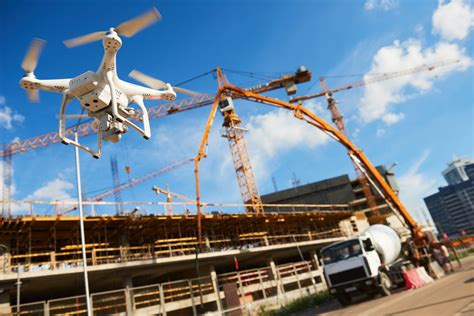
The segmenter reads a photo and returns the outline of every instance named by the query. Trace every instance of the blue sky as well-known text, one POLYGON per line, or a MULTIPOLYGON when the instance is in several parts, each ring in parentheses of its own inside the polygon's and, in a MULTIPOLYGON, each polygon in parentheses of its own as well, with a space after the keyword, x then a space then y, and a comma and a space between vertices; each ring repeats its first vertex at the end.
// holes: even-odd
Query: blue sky
MULTIPOLYGON (((474 157, 474 120, 472 49, 473 8, 468 1, 399 1, 393 0, 327 1, 60 1, 7 1, 0 2, 0 39, 3 44, 0 53, 0 143, 56 131, 61 95, 42 92, 40 104, 30 104, 18 83, 23 74, 20 65, 32 37, 48 40, 35 73, 39 79, 74 77, 88 70, 97 70, 102 54, 102 44, 98 42, 71 49, 65 47, 61 41, 83 34, 107 29, 156 6, 163 16, 163 20, 130 39, 125 38, 118 57, 118 75, 123 78, 134 68, 174 84, 219 67, 274 76, 295 71, 298 66, 305 65, 313 72, 313 77, 328 76, 327 83, 331 86, 360 79, 365 75, 402 70, 425 64, 460 58, 460 63, 443 68, 435 73, 419 73, 336 94, 351 138, 365 152, 375 165, 398 163, 395 169, 402 190, 401 197, 416 217, 421 218, 422 198, 445 184, 440 173, 453 156, 474 157)), ((273 192, 272 175, 279 189, 290 187, 293 171, 303 184, 346 173, 354 174, 343 147, 324 138, 315 129, 293 119, 289 113, 249 102, 237 101, 237 110, 249 130, 247 139, 261 194, 273 192)), ((117 144, 107 144, 99 162, 81 152, 84 191, 90 194, 111 186, 110 156, 117 156, 121 181, 128 181, 123 167, 130 164, 133 178, 196 154, 210 107, 205 107, 152 121, 153 137, 147 142, 131 131, 117 144)), ((73 147, 58 145, 14 156, 13 199, 70 199, 76 195, 73 147)), ((220 137, 222 118, 218 115, 212 131, 208 157, 202 163, 203 201, 240 203, 240 196, 226 139, 220 137)), ((170 186, 171 190, 191 197, 195 197, 193 166, 188 165, 122 193, 123 201, 158 200, 150 186, 170 186)), ((215 93, 217 85, 211 75, 189 83, 185 87, 207 93, 215 93)), ((229 81, 244 87, 255 84, 258 80, 229 73, 229 81)), ((322 100, 313 100, 306 104, 325 119, 329 117, 322 100)), ((299 86, 299 94, 319 91, 318 80, 299 86)), ((95 138, 88 137, 82 140, 93 147, 95 138)), ((270 94, 283 99, 287 98, 282 91, 270 94)), ((147 106, 158 105, 159 101, 150 101, 147 106)))

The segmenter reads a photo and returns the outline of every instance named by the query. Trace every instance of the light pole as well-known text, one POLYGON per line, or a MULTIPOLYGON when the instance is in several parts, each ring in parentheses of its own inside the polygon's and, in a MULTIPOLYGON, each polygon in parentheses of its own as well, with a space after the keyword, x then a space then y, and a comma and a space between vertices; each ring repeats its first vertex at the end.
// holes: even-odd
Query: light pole
MULTIPOLYGON (((81 240, 83 263, 83 268, 85 288, 86 302, 87 312, 88 316, 93 316, 92 312, 92 308, 90 300, 89 290, 89 286, 87 268, 87 261, 85 245, 84 219, 83 213, 82 196, 81 180, 80 171, 79 148, 75 145, 76 174, 77 182, 77 189, 78 203, 80 223, 80 228, 81 240)), ((76 131, 74 135, 76 143, 78 140, 78 135, 76 131)))

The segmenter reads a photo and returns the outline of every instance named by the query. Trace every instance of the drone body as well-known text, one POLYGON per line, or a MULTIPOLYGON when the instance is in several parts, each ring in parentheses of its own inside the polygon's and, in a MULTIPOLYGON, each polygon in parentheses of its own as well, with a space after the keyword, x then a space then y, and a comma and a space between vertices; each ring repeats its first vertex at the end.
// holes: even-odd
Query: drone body
MULTIPOLYGON (((117 75, 116 66, 116 56, 123 43, 119 35, 129 37, 160 18, 158 10, 154 9, 142 16, 123 23, 116 28, 112 28, 106 32, 97 32, 64 42, 66 46, 71 47, 102 39, 104 54, 99 68, 96 72, 88 71, 74 78, 47 80, 36 79, 34 74, 39 54, 44 42, 40 40, 35 40, 32 45, 23 62, 22 67, 26 72, 25 76, 20 80, 20 86, 27 90, 30 101, 38 101, 38 90, 62 93, 63 95, 59 116, 59 136, 64 144, 72 144, 90 153, 97 159, 101 156, 101 140, 118 142, 123 134, 127 132, 129 127, 133 128, 146 139, 150 138, 151 134, 148 114, 144 104, 144 100, 165 100, 170 101, 176 99, 176 93, 171 85, 146 76, 136 71, 132 71, 130 75, 138 80, 147 81, 152 88, 144 87, 121 80, 117 75), (80 118, 87 117, 95 119, 98 136, 98 145, 96 150, 91 149, 74 140, 66 137, 66 127, 65 123, 67 118, 80 118), (88 115, 65 115, 67 106, 73 99, 77 99, 88 115), (131 121, 132 117, 143 122, 141 127, 131 121), (129 107, 130 102, 136 104, 139 108, 139 113, 134 107, 129 107)), ((194 95, 194 92, 180 88, 174 88, 178 91, 194 95)))

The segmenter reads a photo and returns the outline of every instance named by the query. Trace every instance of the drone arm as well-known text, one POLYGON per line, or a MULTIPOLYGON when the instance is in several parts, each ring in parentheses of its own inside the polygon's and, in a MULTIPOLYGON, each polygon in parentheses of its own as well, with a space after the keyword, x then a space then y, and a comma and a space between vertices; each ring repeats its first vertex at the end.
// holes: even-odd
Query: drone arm
POLYGON ((144 127, 143 134, 142 132, 138 127, 134 127, 135 124, 131 123, 133 128, 137 129, 142 134, 144 138, 149 139, 151 135, 150 125, 149 120, 148 112, 144 104, 143 97, 141 96, 135 96, 131 99, 139 106, 142 113, 143 129, 144 127))
POLYGON ((113 71, 107 71, 105 76, 106 78, 107 83, 109 84, 111 97, 111 104, 113 117, 120 122, 124 122, 128 120, 120 114, 118 110, 118 107, 116 99, 115 86, 114 79, 114 75, 113 71))
POLYGON ((44 80, 38 79, 31 77, 26 76, 21 79, 20 84, 24 89, 42 90, 50 92, 57 92, 61 93, 65 91, 65 90, 69 88, 69 83, 71 79, 60 79, 44 80))
POLYGON ((95 158, 99 158, 101 155, 101 146, 102 132, 100 128, 99 128, 97 133, 98 137, 98 147, 97 152, 73 140, 66 137, 67 132, 66 129, 66 120, 69 115, 65 115, 66 108, 69 103, 73 100, 73 97, 69 96, 66 90, 63 96, 60 109, 59 118, 59 136, 63 144, 67 145, 72 144, 77 147, 86 151, 91 154, 95 158))

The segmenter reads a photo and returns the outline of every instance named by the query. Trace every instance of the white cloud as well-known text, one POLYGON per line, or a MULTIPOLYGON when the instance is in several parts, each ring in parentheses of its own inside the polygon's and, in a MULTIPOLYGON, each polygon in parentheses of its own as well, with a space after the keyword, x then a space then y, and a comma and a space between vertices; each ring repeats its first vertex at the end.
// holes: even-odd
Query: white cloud
POLYGON ((402 201, 413 216, 417 216, 419 220, 424 220, 420 213, 425 207, 423 198, 434 192, 437 187, 437 183, 435 179, 420 171, 421 167, 428 158, 431 153, 426 149, 421 156, 414 162, 406 172, 396 178, 400 188, 400 197, 402 201))
POLYGON ((399 114, 393 113, 386 113, 382 118, 382 119, 387 125, 391 125, 396 123, 403 119, 406 116, 402 113, 397 113, 399 114))
POLYGON ((472 60, 466 54, 465 49, 453 43, 440 42, 432 47, 424 48, 419 40, 410 39, 404 42, 395 41, 392 45, 383 47, 374 55, 372 65, 370 70, 364 77, 366 80, 375 74, 390 73, 396 72, 405 69, 409 69, 424 65, 438 64, 444 62, 453 62, 447 65, 435 68, 430 71, 422 71, 389 79, 369 84, 364 87, 364 94, 360 101, 359 114, 364 122, 370 122, 377 119, 381 119, 388 124, 394 124, 404 117, 402 113, 393 113, 392 108, 394 104, 403 102, 414 96, 408 94, 406 90, 411 89, 418 93, 423 93, 431 89, 434 81, 437 78, 445 76, 454 71, 462 71, 471 66, 472 60), (459 63, 453 63, 458 59, 459 63))
POLYGON ((74 184, 59 178, 54 179, 48 182, 38 189, 31 194, 26 197, 25 200, 35 200, 62 201, 71 199, 71 195, 67 192, 74 188, 74 184))
POLYGON ((468 36, 470 31, 474 26, 474 10, 467 1, 461 0, 453 0, 450 2, 440 1, 436 10, 432 18, 434 33, 440 34, 445 40, 460 40, 464 39, 468 36))
POLYGON ((386 11, 390 10, 394 8, 398 5, 398 1, 396 0, 366 0, 364 7, 366 10, 381 9, 385 10, 386 11))
MULTIPOLYGON (((297 148, 309 148, 313 149, 319 146, 326 144, 329 140, 328 136, 316 128, 294 117, 293 112, 283 109, 277 109, 267 113, 250 117, 247 127, 249 131, 246 136, 246 140, 251 154, 251 159, 258 179, 268 178, 271 170, 268 171, 269 161, 279 155, 297 148)), ((305 107, 309 108, 315 114, 321 116, 327 115, 319 103, 313 101, 305 103, 305 107)))
POLYGON ((6 101, 6 98, 5 97, 0 95, 0 105, 4 105, 6 101))
MULTIPOLYGON (((21 115, 13 112, 11 108, 7 106, 0 108, 0 127, 8 130, 12 129, 15 122, 20 123, 24 121, 24 116, 21 115)), ((1 101, 0 104, 2 104, 1 101)))
MULTIPOLYGON (((249 131, 248 140, 249 145, 253 148, 257 148, 263 152, 267 157, 271 158, 276 154, 281 152, 290 150, 303 145, 307 147, 312 148, 324 144, 328 141, 328 137, 323 133, 307 123, 295 118, 292 112, 284 109, 277 109, 262 115, 252 116, 248 124, 249 131)), ((308 107, 316 113, 320 106, 316 104, 309 104, 308 107)))

